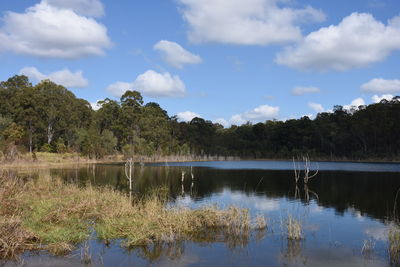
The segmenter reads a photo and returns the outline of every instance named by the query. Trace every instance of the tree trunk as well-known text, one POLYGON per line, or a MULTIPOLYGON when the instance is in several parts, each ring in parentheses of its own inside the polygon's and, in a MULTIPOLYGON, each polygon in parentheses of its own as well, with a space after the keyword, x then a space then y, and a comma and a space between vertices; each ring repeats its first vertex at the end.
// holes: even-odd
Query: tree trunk
POLYGON ((33 130, 32 123, 33 122, 29 121, 29 152, 32 153, 33 147, 33 130))
POLYGON ((29 136, 29 152, 32 153, 32 133, 30 133, 29 136))
POLYGON ((49 122, 47 129, 47 142, 49 145, 52 141, 54 135, 52 122, 49 122))

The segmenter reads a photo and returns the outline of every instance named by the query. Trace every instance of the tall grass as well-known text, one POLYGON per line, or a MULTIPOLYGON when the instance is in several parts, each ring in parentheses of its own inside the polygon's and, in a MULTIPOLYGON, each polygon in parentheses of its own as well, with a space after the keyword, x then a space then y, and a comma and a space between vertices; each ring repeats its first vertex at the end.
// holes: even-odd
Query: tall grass
MULTIPOLYGON (((54 179, 49 176, 45 175, 34 180, 30 180, 25 183, 18 179, 4 176, 0 176, 0 258, 13 257, 18 253, 27 249, 44 249, 56 254, 67 253, 73 249, 75 245, 88 239, 92 230, 96 231, 97 237, 107 243, 114 239, 123 239, 122 245, 128 247, 177 242, 183 240, 190 240, 202 242, 224 241, 233 246, 247 244, 250 231, 255 228, 251 222, 248 210, 232 207, 222 210, 215 206, 209 206, 194 210, 180 207, 172 208, 167 208, 167 190, 158 190, 140 198, 135 198, 132 203, 127 195, 107 187, 79 187, 73 184, 67 184, 58 179, 54 179)), ((256 222, 263 223, 262 219, 258 218, 256 222)))
POLYGON ((388 236, 388 247, 389 253, 390 263, 395 266, 399 266, 400 264, 400 227, 397 225, 392 225, 389 227, 388 236))

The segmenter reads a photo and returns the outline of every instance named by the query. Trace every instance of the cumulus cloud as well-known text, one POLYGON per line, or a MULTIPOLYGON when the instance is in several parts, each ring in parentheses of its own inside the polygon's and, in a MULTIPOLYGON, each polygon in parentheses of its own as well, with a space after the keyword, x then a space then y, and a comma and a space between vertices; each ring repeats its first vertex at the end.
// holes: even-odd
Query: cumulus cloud
POLYGON ((98 100, 95 102, 90 102, 90 104, 93 110, 97 111, 97 109, 98 111, 101 107, 102 106, 97 103, 100 101, 102 100, 98 100))
POLYGON ((190 121, 194 118, 197 117, 201 118, 202 117, 198 114, 194 112, 190 111, 183 111, 185 112, 181 112, 177 113, 177 116, 180 121, 184 121, 186 122, 190 121))
POLYGON ((361 86, 361 90, 365 92, 376 93, 395 93, 400 92, 400 80, 394 79, 396 80, 387 80, 380 78, 376 78, 362 85, 361 86))
POLYGON ((104 55, 104 49, 110 46, 111 42, 108 37, 106 27, 92 18, 79 15, 72 9, 60 8, 52 5, 47 1, 43 1, 31 7, 30 7, 23 13, 7 12, 2 19, 4 23, 0 29, 0 51, 10 51, 21 54, 47 58, 53 58, 74 59, 92 55, 104 55))
POLYGON ((126 91, 131 90, 131 91, 134 90, 133 87, 133 83, 126 82, 122 82, 118 81, 108 86, 106 89, 109 92, 114 96, 119 97, 121 97, 126 91))
POLYGON ((301 29, 295 24, 315 21, 319 22, 325 20, 325 16, 323 12, 308 6, 304 8, 298 9, 287 6, 288 1, 284 0, 246 0, 245 4, 242 0, 178 0, 181 4, 181 12, 184 19, 188 24, 189 28, 188 33, 189 40, 196 43, 209 42, 245 45, 264 45, 289 42, 298 40, 302 37, 301 29))
POLYGON ((218 118, 214 120, 213 123, 217 123, 220 124, 225 127, 229 126, 230 124, 228 121, 223 118, 218 118))
POLYGON ((139 75, 133 84, 134 89, 141 92, 145 95, 153 97, 181 96, 185 95, 186 91, 185 85, 177 75, 173 76, 167 72, 165 73, 158 73, 152 70, 148 70, 143 74, 139 75))
POLYGON ((276 118, 279 114, 279 112, 280 108, 267 105, 262 105, 250 111, 245 112, 245 113, 233 115, 230 120, 231 124, 235 124, 240 125, 246 123, 247 121, 254 122, 261 122, 270 119, 276 118))
POLYGON ((337 70, 342 71, 354 68, 367 66, 372 63, 380 61, 384 59, 392 52, 396 50, 400 50, 400 17, 396 17, 388 21, 387 25, 375 19, 371 14, 363 13, 353 13, 345 18, 337 25, 322 28, 309 34, 295 46, 288 47, 276 56, 276 63, 299 69, 316 70, 337 70))
POLYGON ((89 83, 87 79, 83 77, 83 72, 79 70, 75 72, 71 72, 69 69, 65 69, 58 71, 53 72, 47 75, 40 72, 37 68, 33 67, 26 67, 20 70, 20 74, 28 77, 32 80, 37 81, 37 82, 45 79, 48 79, 56 83, 64 86, 68 88, 80 88, 87 87, 89 83))
POLYGON ((389 101, 393 99, 394 96, 390 94, 385 94, 380 96, 376 95, 373 95, 371 98, 374 103, 378 103, 382 100, 384 99, 389 101))
POLYGON ((345 105, 344 104, 343 109, 350 110, 356 108, 356 109, 360 106, 366 105, 365 104, 365 102, 363 98, 358 98, 354 99, 351 103, 352 104, 347 105, 345 105))
POLYGON ((64 9, 70 9, 74 11, 75 13, 86 16, 99 17, 100 17, 104 15, 104 7, 101 1, 97 0, 46 0, 43 2, 46 2, 50 5, 56 7, 64 9))
POLYGON ((292 95, 298 96, 306 94, 317 93, 321 92, 320 91, 320 89, 316 87, 305 87, 299 86, 301 87, 296 87, 292 89, 292 95))
POLYGON ((150 97, 158 98, 159 97, 180 97, 186 95, 186 88, 184 84, 181 79, 177 75, 173 76, 167 72, 163 73, 159 73, 152 70, 149 70, 144 73, 139 75, 136 80, 130 83, 128 82, 117 82, 108 86, 107 89, 112 95, 119 97, 123 95, 127 90, 135 90, 140 92, 144 95, 150 97))
POLYGON ((161 52, 164 60, 170 65, 177 68, 182 68, 184 64, 198 64, 202 62, 202 60, 200 56, 191 53, 178 44, 177 43, 164 40, 162 40, 155 44, 153 48, 161 52))
POLYGON ((324 108, 321 104, 316 103, 312 102, 310 102, 309 101, 308 106, 316 112, 321 113, 319 112, 324 112, 325 109, 324 108))

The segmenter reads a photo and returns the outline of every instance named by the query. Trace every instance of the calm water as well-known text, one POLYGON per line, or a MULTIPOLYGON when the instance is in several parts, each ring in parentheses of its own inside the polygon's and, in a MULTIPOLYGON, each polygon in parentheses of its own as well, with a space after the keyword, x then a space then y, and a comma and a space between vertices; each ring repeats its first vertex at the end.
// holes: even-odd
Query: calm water
MULTIPOLYGON (((400 186, 400 164, 344 163, 333 163, 321 162, 312 164, 310 169, 319 169, 318 175, 312 179, 307 188, 300 184, 297 188, 294 180, 293 163, 282 161, 238 161, 236 162, 211 162, 152 164, 144 166, 136 166, 134 187, 137 194, 142 194, 150 188, 165 185, 171 190, 171 205, 181 205, 194 208, 205 205, 214 204, 225 207, 233 204, 250 210, 252 215, 263 214, 267 219, 268 229, 252 233, 248 240, 239 244, 225 240, 212 240, 203 243, 185 242, 177 244, 134 249, 130 251, 120 248, 117 241, 108 248, 94 239, 89 242, 94 265, 115 266, 146 266, 150 265, 167 266, 304 266, 388 266, 389 262, 387 237, 397 191, 400 186), (289 214, 302 222, 304 239, 300 241, 288 241, 285 235, 285 223, 289 214), (373 249, 363 252, 363 244, 367 244, 373 249), (182 171, 186 172, 185 181, 182 185, 181 178, 182 171), (194 175, 194 181, 190 176, 191 171, 194 175)), ((123 171, 123 165, 90 165, 77 169, 50 169, 50 175, 63 177, 66 181, 83 184, 110 185, 118 190, 127 191, 127 183, 123 171)), ((79 249, 76 254, 66 258, 54 257, 46 255, 25 255, 25 265, 30 266, 63 266, 80 265, 79 249)))

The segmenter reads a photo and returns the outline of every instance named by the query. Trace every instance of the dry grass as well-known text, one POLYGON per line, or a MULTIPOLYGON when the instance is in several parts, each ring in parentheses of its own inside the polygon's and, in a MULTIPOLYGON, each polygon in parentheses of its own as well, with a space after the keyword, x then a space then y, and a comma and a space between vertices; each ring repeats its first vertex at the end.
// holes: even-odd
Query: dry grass
MULTIPOLYGON (((69 252, 73 249, 75 244, 81 243, 89 238, 91 231, 95 230, 99 239, 108 242, 114 239, 123 239, 123 245, 127 247, 165 243, 178 242, 182 240, 190 240, 202 242, 224 241, 233 246, 246 244, 252 227, 248 210, 232 207, 222 210, 214 206, 193 210, 182 208, 167 208, 166 201, 167 190, 159 190, 139 199, 135 199, 132 205, 128 196, 110 188, 79 187, 76 185, 63 183, 60 179, 53 179, 47 176, 25 182, 2 176, 0 180, 0 214, 1 218, 0 229, 0 258, 14 257, 18 252, 28 249, 45 249, 54 254, 64 254, 69 252)), ((265 222, 260 218, 256 219, 258 228, 265 227, 265 222)))
POLYGON ((389 250, 389 256, 391 264, 397 266, 400 264, 400 228, 396 225, 391 225, 388 232, 389 250))
POLYGON ((302 226, 300 221, 298 220, 297 220, 290 215, 289 214, 287 221, 287 238, 291 240, 300 240, 303 238, 302 233, 302 226))
POLYGON ((24 250, 33 248, 34 244, 38 240, 36 236, 32 233, 26 230, 22 227, 20 219, 12 218, 14 217, 9 218, 3 217, 0 222, 0 258, 13 258, 20 252, 24 251, 24 250))
POLYGON ((7 161, 0 159, 0 168, 33 168, 31 167, 39 168, 58 167, 76 165, 81 164, 102 163, 106 163, 123 162, 123 155, 110 155, 106 156, 101 159, 89 159, 88 157, 82 156, 78 153, 65 153, 61 154, 57 153, 41 152, 36 152, 35 154, 36 158, 33 158, 32 154, 28 153, 20 154, 18 158, 12 161, 7 161))

